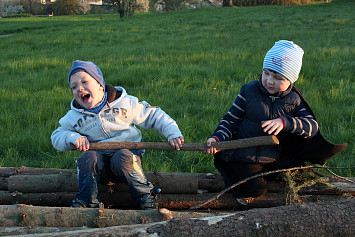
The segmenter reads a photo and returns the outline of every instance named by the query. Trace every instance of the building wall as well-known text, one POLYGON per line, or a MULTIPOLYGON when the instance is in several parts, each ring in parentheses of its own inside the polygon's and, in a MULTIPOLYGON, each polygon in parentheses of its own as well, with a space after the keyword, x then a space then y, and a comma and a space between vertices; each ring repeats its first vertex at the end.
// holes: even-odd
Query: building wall
POLYGON ((148 12, 149 10, 149 0, 135 0, 137 1, 137 5, 140 5, 142 9, 140 10, 143 12, 148 12))

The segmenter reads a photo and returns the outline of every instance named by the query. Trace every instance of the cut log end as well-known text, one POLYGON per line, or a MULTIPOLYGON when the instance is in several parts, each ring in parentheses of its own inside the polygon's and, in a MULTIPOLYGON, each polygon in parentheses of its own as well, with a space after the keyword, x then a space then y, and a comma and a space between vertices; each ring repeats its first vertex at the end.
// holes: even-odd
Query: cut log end
POLYGON ((273 141, 275 145, 279 145, 280 144, 278 138, 276 136, 272 135, 271 138, 273 141))

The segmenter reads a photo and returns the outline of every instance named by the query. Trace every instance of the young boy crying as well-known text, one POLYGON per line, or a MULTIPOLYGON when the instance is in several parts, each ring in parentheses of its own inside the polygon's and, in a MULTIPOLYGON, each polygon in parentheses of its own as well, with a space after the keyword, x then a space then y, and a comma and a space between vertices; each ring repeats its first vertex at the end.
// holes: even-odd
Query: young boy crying
POLYGON ((64 117, 59 120, 60 126, 53 132, 51 137, 53 146, 60 151, 69 151, 72 143, 79 150, 83 152, 82 156, 77 160, 79 191, 71 207, 98 207, 101 202, 98 187, 99 182, 105 184, 109 181, 116 182, 124 182, 128 184, 132 198, 139 203, 142 209, 153 209, 157 207, 153 186, 146 178, 143 172, 141 163, 144 151, 131 149, 111 150, 89 150, 91 142, 141 142, 142 134, 136 126, 146 129, 154 128, 166 137, 170 144, 175 150, 179 150, 183 143, 184 139, 175 121, 160 108, 151 106, 146 101, 140 102, 136 97, 128 95, 124 88, 106 85, 101 70, 92 62, 76 60, 73 64, 68 76, 68 82, 74 96, 71 104, 71 108, 64 117))

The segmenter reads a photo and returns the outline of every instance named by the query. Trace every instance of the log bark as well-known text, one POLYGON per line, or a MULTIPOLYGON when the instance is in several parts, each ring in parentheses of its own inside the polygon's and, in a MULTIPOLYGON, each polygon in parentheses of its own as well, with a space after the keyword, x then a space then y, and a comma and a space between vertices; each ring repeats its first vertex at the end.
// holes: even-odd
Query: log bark
MULTIPOLYGON (((6 182, 8 187, 1 190, 8 190, 11 192, 15 192, 15 191, 27 193, 54 192, 78 192, 78 183, 76 174, 69 172, 64 173, 41 175, 13 175, 8 178, 6 182)), ((155 188, 160 188, 162 193, 197 193, 198 189, 198 174, 173 172, 145 172, 147 179, 152 182, 155 188)), ((109 187, 100 186, 103 191, 109 188, 119 190, 129 191, 127 185, 123 183, 119 183, 115 184, 111 183, 109 187)))
POLYGON ((73 191, 78 191, 78 185, 77 176, 71 173, 64 174, 60 174, 38 175, 13 175, 8 178, 8 189, 10 192, 19 191, 17 192, 32 193, 58 192, 73 191))
MULTIPOLYGON (((352 217, 355 210, 355 199, 349 199, 337 201, 306 204, 277 207, 265 209, 254 209, 220 216, 202 217, 196 218, 178 217, 165 221, 145 224, 118 226, 70 231, 38 235, 39 236, 138 236, 142 237, 147 236, 167 236, 171 237, 210 236, 241 236, 245 237, 278 236, 311 237, 315 236, 320 237, 325 237, 354 236, 355 230, 355 218, 352 217)), ((24 214, 26 220, 26 213, 17 211, 12 207, 12 215, 18 218, 21 225, 27 222, 23 222, 24 214)), ((66 210, 54 209, 50 214, 61 220, 64 218, 54 213, 66 213, 66 210)), ((5 213, 1 216, 10 216, 2 209, 0 213, 5 213)), ((81 214, 81 218, 87 216, 81 214)), ((16 223, 13 220, 7 222, 16 223)))
MULTIPOLYGON (((142 149, 165 150, 175 150, 169 143, 159 142, 101 142, 99 143, 90 143, 90 150, 118 149, 142 149)), ((249 147, 256 146, 271 145, 275 145, 280 144, 276 136, 261 136, 259 137, 255 137, 229 141, 219 142, 213 143, 212 146, 220 150, 229 149, 233 149, 249 147)), ((208 148, 206 143, 184 143, 180 149, 180 150, 185 151, 203 151, 208 148)), ((72 148, 75 149, 75 147, 72 148)))
POLYGON ((41 206, 48 206, 67 207, 71 205, 72 201, 76 196, 76 192, 68 193, 64 192, 48 193, 28 193, 14 192, 4 191, 0 190, 0 205, 24 204, 30 205, 41 206))
MULTIPOLYGON (((4 190, 9 190, 9 192, 0 191, 0 204, 25 204, 53 206, 69 206, 74 198, 78 188, 76 170, 44 169, 21 167, 12 167, 8 168, 0 168, 0 187, 4 190)), ((153 183, 156 188, 163 190, 159 196, 159 206, 172 209, 186 209, 199 204, 207 200, 225 188, 223 176, 216 174, 178 173, 160 172, 145 172, 148 179, 153 183)), ((314 186, 301 189, 298 194, 303 196, 298 200, 301 202, 311 202, 318 201, 323 199, 328 200, 337 199, 345 193, 349 193, 355 197, 355 183, 340 182, 336 178, 330 187, 324 186, 320 187, 314 186)), ((135 208, 140 209, 139 205, 132 200, 127 185, 122 183, 115 184, 111 183, 99 187, 101 197, 106 207, 114 208, 129 209, 135 208)), ((268 181, 268 194, 255 200, 248 208, 265 207, 277 206, 286 204, 287 183, 279 181, 268 181)), ((207 206, 203 209, 236 209, 240 210, 246 208, 235 202, 235 199, 228 194, 207 206)))
POLYGON ((164 223, 158 223, 146 228, 146 233, 151 235, 164 236, 261 236, 325 236, 329 237, 334 236, 354 236, 355 230, 355 219, 353 216, 355 209, 355 199, 350 199, 337 202, 326 202, 269 208, 261 210, 255 209, 221 217, 198 219, 173 219, 164 223))
MULTIPOLYGON (((225 209, 243 210, 253 208, 265 208, 285 205, 291 202, 301 202, 305 203, 312 202, 336 200, 341 198, 340 196, 330 195, 300 195, 297 200, 289 200, 287 194, 288 193, 268 193, 263 196, 253 199, 251 203, 245 206, 236 201, 236 200, 229 192, 220 198, 212 202, 205 205, 200 209, 215 209, 227 210, 225 209)), ((60 192, 54 193, 27 193, 0 191, 0 205, 24 204, 38 206, 67 207, 71 205, 71 201, 75 198, 75 193, 60 192)), ((186 210, 207 200, 215 195, 215 193, 206 193, 202 194, 158 194, 158 206, 161 208, 166 208, 174 210, 186 210)), ((105 193, 100 193, 101 199, 106 208, 123 209, 140 209, 140 206, 131 197, 130 193, 114 192, 115 193, 103 192, 105 193)))
POLYGON ((194 173, 171 172, 145 172, 147 179, 152 182, 155 188, 160 188, 162 193, 182 193, 191 194, 195 193, 196 195, 198 188, 199 190, 198 183, 198 174, 194 173))
MULTIPOLYGON (((16 191, 21 192, 77 192, 78 188, 76 174, 76 170, 49 169, 21 167, 17 168, 13 167, 9 168, 0 167, 0 180, 0 190, 8 190, 12 192, 16 191), (34 187, 33 183, 37 183, 36 187, 34 187)), ((162 193, 198 193, 198 190, 205 190, 209 192, 219 192, 225 188, 224 179, 221 175, 212 173, 194 173, 172 172, 154 172, 149 171, 144 172, 148 180, 153 183, 154 187, 160 188, 162 193)), ((107 185, 101 185, 99 190, 106 191, 110 189, 128 192, 128 186, 123 183, 110 183, 107 185)), ((284 190, 286 184, 276 181, 272 181, 268 183, 268 188, 269 192, 280 192, 284 190)))
MULTIPOLYGON (((218 192, 224 189, 225 185, 223 177, 217 174, 200 174, 176 173, 144 172, 148 180, 153 183, 154 187, 160 188, 162 193, 198 193, 198 190, 202 190, 210 192, 218 192)), ((43 175, 39 174, 31 175, 13 175, 8 178, 4 177, 0 177, 0 190, 8 190, 12 192, 16 191, 21 192, 76 192, 78 188, 76 173, 67 172, 64 174, 53 174, 43 175), (34 182, 38 185, 36 187, 32 186, 34 182)), ((111 190, 128 192, 128 186, 123 183, 109 183, 106 185, 100 185, 100 190, 105 191, 111 190)), ((268 184, 268 188, 269 192, 282 192, 285 188, 285 183, 277 181, 270 181, 268 184)))
POLYGON ((4 177, 0 177, 0 190, 8 190, 8 179, 4 177))
POLYGON ((4 227, 0 228, 0 236, 34 236, 32 235, 39 236, 51 236, 51 233, 55 234, 58 233, 63 232, 67 234, 69 231, 88 230, 92 229, 93 228, 81 227, 71 227, 67 228, 61 227, 4 227))
MULTIPOLYGON (((224 180, 223 177, 217 174, 212 174, 206 179, 207 175, 189 173, 151 172, 145 172, 146 177, 155 187, 160 189, 162 193, 176 193, 195 194, 202 190, 210 192, 219 192, 225 188, 224 180)), ((15 191, 28 193, 51 192, 78 192, 78 187, 77 176, 73 173, 68 172, 63 174, 33 175, 15 175, 5 178, 0 179, 0 190, 7 190, 14 193, 15 191)), ((111 190, 128 192, 128 186, 124 183, 109 183, 106 185, 100 185, 100 190, 104 192, 111 190)), ((277 181, 272 181, 268 182, 268 192, 282 192, 285 188, 285 183, 277 181)))
POLYGON ((338 182, 331 182, 331 186, 315 186, 305 187, 300 190, 300 193, 312 195, 343 195, 344 193, 348 193, 355 197, 355 185, 354 183, 338 182))
MULTIPOLYGON (((198 181, 198 188, 201 190, 206 190, 209 192, 213 193, 217 193, 226 188, 224 181, 224 179, 220 174, 210 173, 202 173, 204 174, 199 174, 198 181)), ((268 192, 273 192, 271 193, 279 192, 283 192, 287 186, 285 182, 278 181, 274 180, 269 180, 267 184, 267 188, 268 192)))
POLYGON ((110 209, 88 208, 49 207, 21 205, 0 205, 0 226, 5 226, 9 227, 18 226, 27 226, 32 227, 36 226, 57 227, 81 227, 83 226, 96 228, 99 227, 101 228, 111 226, 151 223, 165 221, 174 218, 192 218, 207 217, 219 215, 226 213, 227 212, 173 212, 166 209, 152 210, 114 210, 110 209))
MULTIPOLYGON (((194 194, 198 193, 198 190, 205 190, 209 192, 219 192, 225 188, 224 180, 222 176, 217 174, 207 174, 168 172, 145 172, 147 179, 152 182, 155 188, 161 188, 161 193, 180 194, 194 194)), ((7 190, 11 192, 35 193, 54 192, 78 192, 78 186, 76 173, 68 171, 55 174, 39 175, 13 175, 8 178, 1 177, 0 182, 0 190, 7 190)), ((320 187, 314 186, 302 189, 300 193, 309 194, 315 194, 340 195, 344 193, 350 193, 355 196, 355 183, 333 181, 330 187, 320 187)), ((123 183, 110 183, 107 185, 100 185, 101 192, 112 191, 128 192, 128 186, 123 183)), ((275 181, 268 181, 268 192, 283 192, 286 186, 285 182, 275 181)), ((350 178, 349 179, 354 180, 354 178, 350 178)))
POLYGON ((23 166, 21 167, 0 167, 0 177, 9 177, 13 175, 41 175, 54 174, 71 173, 76 174, 77 171, 73 169, 66 169, 46 168, 39 168, 27 167, 23 166))

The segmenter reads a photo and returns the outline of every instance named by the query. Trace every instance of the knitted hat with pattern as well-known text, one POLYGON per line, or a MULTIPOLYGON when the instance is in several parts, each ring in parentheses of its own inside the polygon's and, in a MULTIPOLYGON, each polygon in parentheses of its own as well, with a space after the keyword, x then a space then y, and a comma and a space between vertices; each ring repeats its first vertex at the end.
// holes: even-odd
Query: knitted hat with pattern
POLYGON ((276 42, 272 48, 268 51, 264 59, 263 68, 274 71, 279 73, 287 79, 293 84, 298 78, 302 65, 302 60, 304 52, 303 49, 291 41, 283 40, 279 40, 281 41, 276 42))

